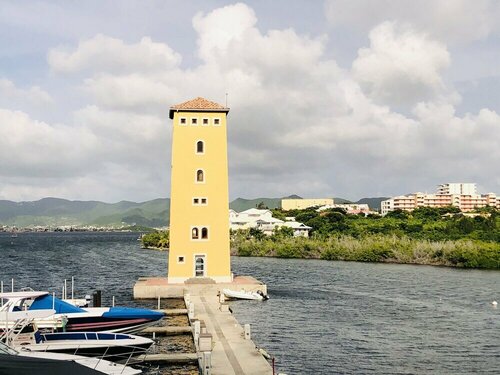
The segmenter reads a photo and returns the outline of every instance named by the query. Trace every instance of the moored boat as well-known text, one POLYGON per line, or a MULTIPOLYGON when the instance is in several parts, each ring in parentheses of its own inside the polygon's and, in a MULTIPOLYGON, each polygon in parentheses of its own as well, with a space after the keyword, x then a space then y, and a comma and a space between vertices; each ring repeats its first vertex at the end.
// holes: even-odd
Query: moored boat
POLYGON ((32 310, 16 312, 0 312, 0 320, 10 320, 11 324, 8 330, 4 329, 0 336, 0 341, 17 350, 28 350, 34 352, 53 352, 104 358, 113 361, 128 361, 132 358, 145 353, 153 343, 152 339, 127 334, 103 332, 73 332, 43 333, 38 330, 34 319, 43 318, 54 314, 54 310, 32 310))
POLYGON ((33 374, 42 375, 100 375, 104 374, 113 375, 135 375, 140 374, 143 372, 124 365, 117 364, 100 358, 92 358, 58 353, 34 352, 23 350, 15 350, 0 342, 0 374, 5 375, 33 374))
POLYGON ((242 290, 238 291, 229 289, 223 289, 222 292, 227 298, 234 299, 256 300, 265 300, 269 299, 268 295, 266 295, 262 292, 261 291, 253 292, 242 290))
POLYGON ((0 311, 14 312, 26 310, 30 311, 51 309, 55 310, 55 314, 48 318, 37 318, 35 321, 40 329, 47 329, 61 331, 91 331, 95 332, 104 331, 111 332, 132 333, 141 331, 146 327, 155 324, 164 317, 164 313, 147 309, 120 307, 81 308, 61 300, 51 295, 47 292, 27 291, 20 292, 0 293, 0 298, 6 301, 0 311))

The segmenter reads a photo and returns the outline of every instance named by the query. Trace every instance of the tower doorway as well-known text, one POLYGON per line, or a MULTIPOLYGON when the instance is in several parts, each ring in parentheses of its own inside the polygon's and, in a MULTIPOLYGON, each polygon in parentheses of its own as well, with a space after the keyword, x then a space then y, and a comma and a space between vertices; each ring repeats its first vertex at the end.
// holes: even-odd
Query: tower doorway
POLYGON ((194 276, 197 277, 205 277, 206 269, 206 260, 205 255, 195 255, 195 265, 194 276))

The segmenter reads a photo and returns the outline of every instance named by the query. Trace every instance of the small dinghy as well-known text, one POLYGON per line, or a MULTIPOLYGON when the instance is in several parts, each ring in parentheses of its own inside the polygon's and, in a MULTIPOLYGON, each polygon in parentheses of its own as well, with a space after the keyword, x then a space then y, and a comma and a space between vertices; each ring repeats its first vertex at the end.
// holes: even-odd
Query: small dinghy
POLYGON ((237 291, 229 289, 223 289, 222 292, 227 298, 232 299, 258 300, 265 300, 269 299, 268 295, 265 295, 262 291, 252 292, 243 290, 239 291, 237 291))

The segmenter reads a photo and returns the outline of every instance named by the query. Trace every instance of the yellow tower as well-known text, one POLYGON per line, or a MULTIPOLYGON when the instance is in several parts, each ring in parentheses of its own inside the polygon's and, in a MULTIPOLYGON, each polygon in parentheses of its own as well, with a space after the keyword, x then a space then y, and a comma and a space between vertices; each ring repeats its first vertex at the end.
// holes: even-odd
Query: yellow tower
POLYGON ((170 107, 169 117, 173 120, 171 189, 170 226, 170 244, 168 270, 168 283, 180 283, 192 278, 210 278, 217 282, 231 282, 229 238, 229 223, 227 143, 226 116, 230 109, 202 98, 198 98, 170 107))

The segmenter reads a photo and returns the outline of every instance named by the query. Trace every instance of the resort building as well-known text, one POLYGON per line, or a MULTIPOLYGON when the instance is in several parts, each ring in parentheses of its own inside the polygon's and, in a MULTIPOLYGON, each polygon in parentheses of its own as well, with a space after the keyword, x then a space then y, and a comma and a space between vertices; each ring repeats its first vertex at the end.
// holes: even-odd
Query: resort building
POLYGON ((359 204, 353 203, 355 204, 340 204, 326 205, 318 208, 317 211, 320 212, 329 209, 335 208, 339 208, 343 210, 348 214, 363 214, 367 215, 373 213, 367 204, 359 204))
POLYGON ((300 210, 308 208, 313 207, 328 205, 334 205, 334 200, 330 198, 320 198, 318 199, 281 199, 281 208, 284 210, 289 210, 298 209, 300 210))
POLYGON ((433 194, 417 193, 395 197, 381 202, 381 213, 384 215, 391 211, 398 210, 411 211, 419 207, 440 207, 453 206, 458 208, 463 212, 468 212, 478 208, 489 207, 500 208, 500 197, 497 197, 495 193, 490 193, 482 195, 477 194, 476 184, 472 183, 452 183, 439 185, 437 194, 433 194))
POLYGON ((173 121, 170 225, 170 245, 168 269, 168 283, 182 283, 191 278, 209 278, 217 282, 230 282, 231 279, 228 212, 228 175, 226 118, 229 109, 201 97, 170 107, 169 116, 173 121))
POLYGON ((273 217, 271 211, 266 209, 253 209, 253 208, 239 213, 233 210, 229 210, 229 216, 230 228, 234 230, 254 228, 260 229, 265 235, 272 235, 276 228, 285 227, 293 228, 294 235, 295 237, 299 236, 308 237, 309 233, 312 228, 300 222, 296 222, 294 218, 290 217, 285 221, 273 217))
POLYGON ((469 195, 473 196, 477 195, 477 188, 475 183, 448 183, 444 184, 438 185, 438 195, 469 195))

